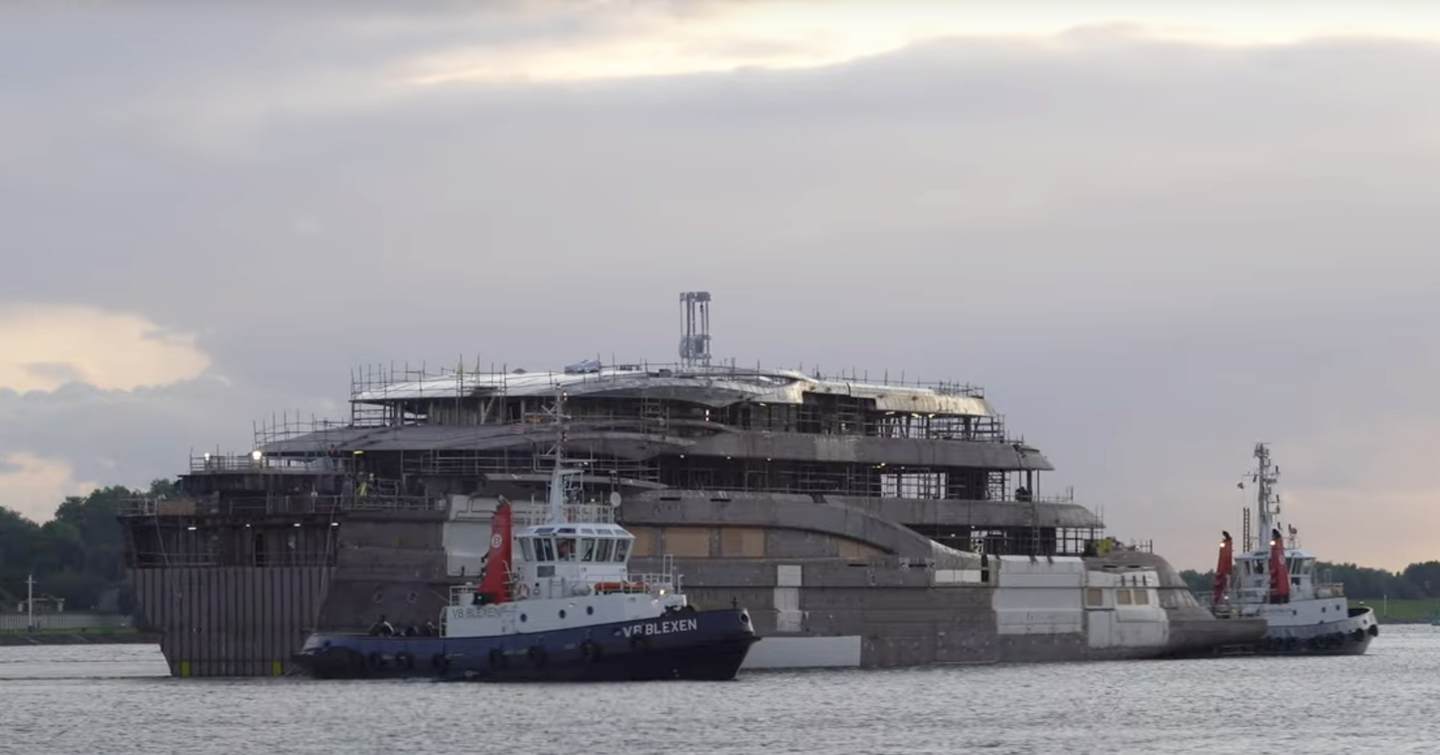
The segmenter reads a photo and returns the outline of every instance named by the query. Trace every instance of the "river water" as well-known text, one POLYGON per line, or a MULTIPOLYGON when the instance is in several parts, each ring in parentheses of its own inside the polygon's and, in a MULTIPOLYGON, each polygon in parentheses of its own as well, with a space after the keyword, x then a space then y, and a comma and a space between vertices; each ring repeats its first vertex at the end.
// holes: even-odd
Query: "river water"
POLYGON ((949 667, 872 671, 748 672, 732 683, 679 682, 528 685, 447 684, 413 681, 345 682, 287 679, 171 680, 156 647, 130 645, 0 648, 0 752, 149 753, 507 752, 512 753, 932 753, 978 749, 990 752, 1269 752, 1440 752, 1440 627, 1387 626, 1365 657, 1259 658, 949 667))

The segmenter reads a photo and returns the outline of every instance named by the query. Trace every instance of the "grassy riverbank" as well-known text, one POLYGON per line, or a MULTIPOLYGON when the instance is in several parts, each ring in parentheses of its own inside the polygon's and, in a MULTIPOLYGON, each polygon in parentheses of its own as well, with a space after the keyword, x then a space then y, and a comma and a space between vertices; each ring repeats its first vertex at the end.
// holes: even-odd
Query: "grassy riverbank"
POLYGON ((1390 599, 1350 600, 1352 606, 1364 604, 1374 609, 1381 623, 1428 623, 1440 615, 1440 599, 1434 598, 1422 599, 1390 599))

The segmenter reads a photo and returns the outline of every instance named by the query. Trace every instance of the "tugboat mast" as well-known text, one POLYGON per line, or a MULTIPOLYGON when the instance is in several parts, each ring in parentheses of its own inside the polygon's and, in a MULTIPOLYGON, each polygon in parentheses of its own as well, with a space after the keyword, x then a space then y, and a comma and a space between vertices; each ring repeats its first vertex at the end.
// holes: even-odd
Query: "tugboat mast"
POLYGON ((1259 541, 1257 550, 1267 550, 1272 531, 1276 528, 1275 519, 1280 513, 1280 497, 1273 492, 1273 487, 1278 480, 1279 470, 1272 463, 1267 445, 1262 442, 1256 444, 1254 455, 1258 461, 1258 468, 1252 479, 1258 488, 1256 505, 1259 541))
POLYGON ((565 475, 575 473, 564 469, 563 450, 567 440, 567 427, 564 403, 565 395, 563 390, 557 389, 554 406, 554 418, 557 431, 551 482, 548 493, 548 509, 549 523, 557 524, 566 522, 565 506, 568 500, 565 475))

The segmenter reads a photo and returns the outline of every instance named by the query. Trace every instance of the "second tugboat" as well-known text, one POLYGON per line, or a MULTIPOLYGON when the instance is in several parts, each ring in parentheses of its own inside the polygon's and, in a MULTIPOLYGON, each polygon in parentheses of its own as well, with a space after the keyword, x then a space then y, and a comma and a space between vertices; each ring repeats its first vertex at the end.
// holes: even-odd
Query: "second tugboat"
POLYGON ((1264 654, 1363 654, 1380 631, 1372 608, 1349 606, 1342 585, 1316 583, 1315 556, 1299 548, 1292 525, 1288 548, 1277 521, 1281 501, 1273 489, 1279 475, 1265 444, 1259 443, 1254 453, 1259 465, 1250 478, 1257 488, 1256 519, 1259 533, 1270 536, 1238 556, 1233 556, 1233 543, 1228 531, 1222 537, 1213 594, 1213 609, 1217 617, 1265 618, 1267 625, 1266 635, 1253 651, 1264 654))
POLYGON ((756 637, 748 612, 740 608, 700 611, 689 605, 669 558, 661 574, 630 574, 626 568, 634 536, 613 521, 614 505, 567 503, 567 477, 580 471, 563 469, 557 457, 544 520, 512 533, 514 513, 506 501, 496 511, 485 572, 479 585, 454 588, 440 628, 398 633, 381 618, 368 634, 312 633, 295 660, 312 675, 320 678, 421 677, 491 681, 634 680, 675 679, 726 680, 734 678, 756 637), (522 555, 518 565, 513 559, 513 542, 518 541, 522 555))

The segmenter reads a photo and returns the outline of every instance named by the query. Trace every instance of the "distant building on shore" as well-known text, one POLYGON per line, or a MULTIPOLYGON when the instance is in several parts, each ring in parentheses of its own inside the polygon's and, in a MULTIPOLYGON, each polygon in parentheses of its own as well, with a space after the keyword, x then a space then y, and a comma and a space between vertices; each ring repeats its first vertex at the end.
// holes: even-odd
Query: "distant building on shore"
MULTIPOLYGON (((52 595, 43 594, 33 596, 33 614, 54 614, 65 613, 65 599, 52 595)), ((16 613, 27 613, 29 608, 25 599, 15 601, 16 613)))

